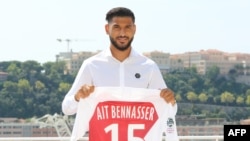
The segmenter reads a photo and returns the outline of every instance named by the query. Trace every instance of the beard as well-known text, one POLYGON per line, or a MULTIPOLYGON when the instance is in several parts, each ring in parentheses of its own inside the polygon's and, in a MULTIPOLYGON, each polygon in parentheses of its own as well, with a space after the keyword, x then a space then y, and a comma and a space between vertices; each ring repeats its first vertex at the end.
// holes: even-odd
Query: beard
POLYGON ((125 51, 126 50, 130 47, 133 40, 133 37, 129 40, 127 44, 123 45, 119 45, 115 40, 115 39, 110 36, 109 39, 110 37, 110 41, 113 46, 117 49, 121 51, 125 51))

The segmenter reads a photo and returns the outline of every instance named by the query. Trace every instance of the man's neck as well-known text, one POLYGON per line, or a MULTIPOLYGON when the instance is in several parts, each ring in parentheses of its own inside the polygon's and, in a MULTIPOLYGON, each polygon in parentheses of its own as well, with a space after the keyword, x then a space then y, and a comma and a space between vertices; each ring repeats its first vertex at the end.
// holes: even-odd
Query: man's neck
POLYGON ((112 56, 121 62, 123 62, 127 57, 128 59, 128 55, 129 56, 131 51, 131 47, 130 47, 126 50, 121 51, 121 50, 116 49, 116 48, 111 46, 110 48, 112 56))

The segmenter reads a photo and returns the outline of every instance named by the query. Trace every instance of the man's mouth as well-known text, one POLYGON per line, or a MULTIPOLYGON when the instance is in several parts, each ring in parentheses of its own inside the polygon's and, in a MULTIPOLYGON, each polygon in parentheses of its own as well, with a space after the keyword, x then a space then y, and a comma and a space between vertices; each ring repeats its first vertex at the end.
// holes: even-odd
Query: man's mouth
POLYGON ((129 39, 126 37, 120 37, 119 36, 118 41, 122 43, 127 41, 129 39))

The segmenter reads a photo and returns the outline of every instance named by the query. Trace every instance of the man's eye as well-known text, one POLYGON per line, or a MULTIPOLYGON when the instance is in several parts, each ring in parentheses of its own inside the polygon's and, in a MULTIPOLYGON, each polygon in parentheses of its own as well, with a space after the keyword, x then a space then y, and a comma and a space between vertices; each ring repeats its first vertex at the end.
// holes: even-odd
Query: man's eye
POLYGON ((117 26, 114 26, 113 29, 118 30, 121 28, 117 26))

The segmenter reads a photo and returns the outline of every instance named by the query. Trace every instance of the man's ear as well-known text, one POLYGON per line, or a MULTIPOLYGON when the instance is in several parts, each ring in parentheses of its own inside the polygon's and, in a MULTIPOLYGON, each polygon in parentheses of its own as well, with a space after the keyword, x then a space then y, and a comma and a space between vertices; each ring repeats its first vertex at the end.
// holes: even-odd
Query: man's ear
POLYGON ((109 25, 107 24, 106 23, 105 28, 106 34, 109 34, 109 25))

